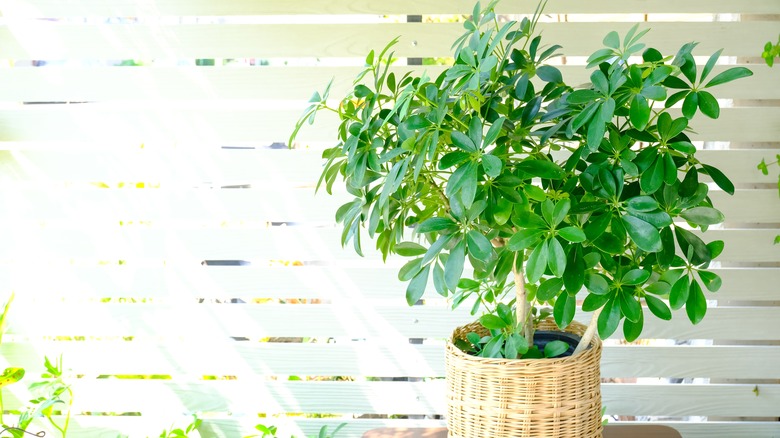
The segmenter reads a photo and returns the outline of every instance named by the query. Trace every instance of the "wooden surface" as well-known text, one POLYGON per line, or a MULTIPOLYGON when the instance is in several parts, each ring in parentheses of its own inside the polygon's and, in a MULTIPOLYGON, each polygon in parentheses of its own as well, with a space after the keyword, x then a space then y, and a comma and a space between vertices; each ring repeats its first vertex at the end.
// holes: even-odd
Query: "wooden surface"
MULTIPOLYGON (((604 427, 603 438, 681 438, 680 433, 670 427, 654 425, 608 425, 604 427)), ((362 438, 447 438, 447 431, 443 428, 419 429, 402 429, 384 428, 366 432, 362 438)))

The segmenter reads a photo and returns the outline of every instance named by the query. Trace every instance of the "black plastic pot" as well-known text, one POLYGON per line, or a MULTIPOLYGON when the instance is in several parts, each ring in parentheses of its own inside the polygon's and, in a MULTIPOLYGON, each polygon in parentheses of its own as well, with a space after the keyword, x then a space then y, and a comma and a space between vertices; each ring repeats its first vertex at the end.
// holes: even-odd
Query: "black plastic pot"
POLYGON ((557 340, 565 342, 569 345, 569 349, 565 352, 557 357, 567 357, 572 355, 580 341, 581 337, 575 334, 557 331, 536 331, 534 334, 534 344, 542 353, 546 345, 550 342, 557 340))

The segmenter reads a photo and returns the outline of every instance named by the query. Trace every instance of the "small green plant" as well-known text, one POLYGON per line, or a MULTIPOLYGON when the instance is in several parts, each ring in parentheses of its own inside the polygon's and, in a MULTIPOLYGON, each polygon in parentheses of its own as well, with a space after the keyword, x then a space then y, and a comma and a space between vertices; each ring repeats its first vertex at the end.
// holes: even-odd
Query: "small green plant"
MULTIPOLYGON (((37 398, 30 400, 31 406, 20 415, 18 428, 25 431, 32 421, 37 418, 46 418, 51 425, 60 433, 61 438, 66 438, 67 432, 69 426, 73 396, 72 389, 63 376, 62 356, 54 363, 46 356, 44 362, 47 373, 42 376, 45 380, 33 383, 29 388, 35 394, 41 394, 37 398), (62 424, 58 424, 53 415, 62 415, 64 410, 65 418, 62 424), (65 405, 66 409, 61 409, 55 413, 55 408, 59 405, 65 405)), ((16 438, 22 437, 24 433, 12 431, 12 435, 16 438)))
MULTIPOLYGON (((277 438, 278 430, 276 426, 270 426, 259 424, 254 428, 263 434, 259 435, 252 435, 246 436, 243 438, 277 438)), ((322 426, 316 436, 312 436, 309 438, 335 438, 337 433, 344 427, 346 426, 346 423, 342 423, 333 430, 333 432, 328 433, 328 426, 322 426)), ((296 438, 294 435, 289 438, 296 438)))
POLYGON ((189 438, 190 434, 198 429, 202 423, 202 420, 197 417, 197 415, 193 415, 193 421, 183 429, 181 428, 176 428, 172 425, 170 429, 165 429, 160 433, 159 438, 189 438))
POLYGON ((778 37, 778 42, 774 44, 770 41, 765 44, 764 49, 762 56, 768 66, 772 67, 774 63, 775 58, 780 57, 780 34, 778 37))

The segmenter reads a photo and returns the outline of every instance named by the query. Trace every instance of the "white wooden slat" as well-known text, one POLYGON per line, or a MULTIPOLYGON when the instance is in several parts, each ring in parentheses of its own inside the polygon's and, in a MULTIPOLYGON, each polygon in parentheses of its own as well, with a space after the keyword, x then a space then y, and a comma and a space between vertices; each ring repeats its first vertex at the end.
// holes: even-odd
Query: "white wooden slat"
MULTIPOLYGON (((411 428, 437 428, 446 426, 445 420, 365 419, 288 417, 259 420, 248 418, 214 419, 206 419, 201 428, 201 434, 210 438, 230 438, 255 433, 255 424, 274 425, 279 427, 279 436, 286 436, 290 434, 306 436, 315 436, 323 425, 328 426, 328 430, 332 431, 342 423, 347 423, 338 436, 359 437, 368 430, 385 427, 406 429, 411 428)), ((70 429, 74 436, 88 436, 96 438, 116 438, 119 432, 131 436, 154 436, 164 428, 169 428, 173 421, 178 426, 187 425, 192 418, 185 416, 158 418, 148 416, 126 417, 72 416, 70 429)), ((715 421, 693 422, 656 421, 650 422, 632 422, 611 420, 606 427, 610 429, 634 425, 666 425, 679 431, 684 438, 730 438, 746 436, 754 438, 776 438, 780 432, 780 421, 745 421, 737 422, 715 421)), ((58 424, 62 423, 62 418, 54 417, 58 424)), ((40 429, 47 429, 42 423, 40 429)))
MULTIPOLYGON (((354 298, 358 294, 364 300, 390 300, 397 303, 403 303, 406 284, 397 279, 398 267, 394 265, 365 267, 319 266, 267 267, 256 264, 245 266, 203 266, 195 262, 190 265, 169 264, 165 267, 109 266, 92 267, 32 264, 0 265, 0 293, 14 291, 20 296, 57 299, 66 291, 68 299, 129 298, 147 298, 182 301, 200 298, 218 299, 239 298, 249 301, 254 298, 302 299, 317 299, 329 302, 338 302, 354 298)), ((708 299, 731 301, 780 301, 780 290, 776 287, 780 274, 780 269, 769 268, 712 269, 721 277, 724 284, 717 293, 707 295, 708 299)), ((430 284, 426 301, 438 302, 439 298, 430 284)))
MULTIPOLYGON (((80 227, 85 217, 110 223, 133 220, 140 221, 196 221, 203 224, 217 224, 223 221, 256 221, 320 223, 332 223, 337 208, 355 198, 345 192, 335 192, 335 196, 327 196, 324 192, 317 196, 312 188, 294 189, 265 189, 159 189, 137 190, 99 189, 76 190, 26 189, 0 190, 0 223, 12 223, 54 221, 73 221, 73 226, 80 227)), ((716 207, 724 213, 729 223, 780 223, 780 202, 776 189, 768 190, 738 190, 733 197, 723 192, 713 191, 711 197, 716 207)))
MULTIPOLYGON (((56 266, 26 265, 0 266, 0 293, 14 291, 20 296, 28 296, 40 299, 58 299, 67 291, 67 296, 72 299, 125 298, 151 298, 165 300, 183 300, 201 298, 217 299, 240 298, 246 300, 257 298, 298 299, 315 299, 336 302, 353 299, 358 292, 361 298, 369 300, 388 300, 402 304, 406 284, 398 280, 398 266, 344 267, 295 266, 291 267, 235 266, 202 266, 194 262, 192 265, 168 265, 164 267, 110 266, 85 267, 81 266, 56 266)), ((772 268, 713 269, 723 280, 723 285, 717 293, 707 295, 708 299, 731 301, 780 301, 780 290, 776 287, 780 279, 780 269, 772 268)), ((431 292, 425 296, 426 301, 437 302, 438 296, 431 292)), ((429 285, 429 291, 435 290, 429 285)))
MULTIPOLYGON (((174 0, 157 0, 153 6, 140 2, 105 2, 98 0, 82 0, 63 3, 56 0, 21 0, 13 3, 2 10, 6 16, 53 17, 102 16, 110 17, 172 15, 192 16, 306 14, 393 14, 397 15, 418 14, 471 14, 473 7, 473 0, 455 0, 444 2, 433 0, 406 0, 390 2, 378 0, 337 0, 323 4, 316 0, 299 0, 293 3, 270 0, 234 0, 227 2, 215 2, 207 0, 193 0, 185 2, 174 0)), ((771 0, 753 0, 746 2, 735 2, 731 0, 689 0, 679 5, 660 0, 625 0, 617 3, 609 0, 590 0, 586 6, 577 0, 559 0, 549 4, 544 11, 548 13, 591 14, 598 13, 732 13, 775 14, 780 13, 780 7, 771 0)), ((535 2, 502 2, 497 9, 501 13, 518 13, 529 14, 534 12, 535 2)))
MULTIPOLYGON (((412 338, 445 338, 457 326, 475 320, 466 309, 450 310, 444 306, 433 306, 377 305, 369 306, 356 299, 352 303, 341 305, 318 304, 296 305, 206 304, 94 304, 90 303, 66 304, 24 303, 20 300, 14 303, 14 311, 9 317, 9 333, 31 337, 48 336, 91 336, 104 337, 129 336, 177 338, 218 339, 225 340, 229 337, 318 337, 381 338, 398 336, 412 338)), ((696 326, 692 325, 683 311, 675 312, 671 322, 660 321, 647 312, 642 337, 648 339, 715 339, 738 340, 777 340, 780 329, 780 307, 717 307, 708 309, 706 318, 696 326)), ((590 314, 577 314, 576 319, 588 323, 590 314)), ((621 337, 622 333, 619 329, 614 337, 621 337)))
MULTIPOLYGON (((402 36, 394 52, 399 57, 438 57, 451 55, 452 42, 464 32, 460 23, 317 24, 209 25, 75 25, 63 26, 56 23, 36 22, 34 26, 19 28, 0 25, 0 53, 11 59, 142 59, 171 57, 184 58, 218 58, 365 57, 370 50, 382 48, 396 36, 402 36)), ((776 30, 776 23, 769 21, 749 22, 693 22, 685 24, 685 35, 680 35, 678 23, 652 23, 652 30, 642 41, 664 53, 674 53, 688 40, 701 36, 697 52, 706 56, 722 48, 725 56, 757 56, 757 51, 776 30)), ((634 23, 568 23, 541 23, 538 28, 545 36, 545 43, 562 45, 567 56, 587 55, 601 48, 604 35, 611 29, 624 35, 634 23)))
POLYGON ((68 221, 77 227, 82 226, 84 219, 114 224, 120 221, 174 221, 189 222, 196 221, 202 224, 218 224, 224 221, 333 223, 336 209, 353 198, 345 196, 316 196, 313 188, 287 189, 277 187, 252 189, 115 189, 0 189, 0 223, 13 223, 51 221, 68 221))
MULTIPOLYGON (((222 412, 243 413, 266 412, 339 413, 431 414, 444 413, 444 381, 414 382, 278 382, 213 381, 198 383, 186 383, 146 380, 80 380, 71 385, 75 395, 73 408, 77 411, 178 413, 183 412, 222 412)), ((695 415, 772 417, 780 415, 780 385, 761 385, 759 397, 752 392, 754 385, 680 385, 602 384, 602 397, 608 415, 690 416, 695 415)), ((21 386, 11 386, 3 402, 9 409, 18 409, 20 397, 29 394, 21 386)))
MULTIPOLYGON (((372 262, 382 258, 366 234, 362 240, 365 257, 358 256, 352 248, 342 248, 340 244, 341 231, 335 227, 312 228, 304 226, 274 227, 258 229, 218 228, 196 229, 176 229, 133 227, 107 227, 103 224, 90 222, 86 219, 81 229, 51 229, 37 224, 0 230, 0 239, 9 244, 0 247, 0 259, 20 261, 88 259, 101 260, 138 260, 146 258, 184 262, 208 260, 268 260, 346 262, 360 260, 372 262)), ((703 237, 705 241, 722 240, 727 242, 724 252, 718 257, 721 262, 775 262, 780 260, 780 249, 772 244, 777 229, 738 230, 709 230, 703 237)))
MULTIPOLYGON (((402 340, 389 342, 304 343, 208 342, 173 342, 169 343, 96 341, 12 343, 4 342, 0 349, 0 366, 21 366, 31 375, 44 372, 43 355, 54 357, 63 356, 73 373, 87 375, 148 375, 197 376, 210 375, 247 377, 253 375, 408 377, 441 377, 445 375, 443 345, 414 345, 402 340), (93 354, 99 349, 100 355, 93 354)), ((765 366, 771 363, 780 363, 780 346, 606 346, 603 351, 600 374, 605 378, 640 378, 644 377, 746 379, 780 379, 780 368, 765 366)))
MULTIPOLYGON (((105 141, 120 136, 124 142, 148 143, 155 142, 231 144, 244 142, 273 141, 286 142, 302 110, 221 109, 215 108, 192 109, 159 107, 147 105, 142 108, 118 108, 114 105, 92 104, 73 104, 69 105, 29 105, 15 109, 0 110, 0 141, 89 142, 105 141), (45 131, 39 126, 48 126, 45 131)), ((759 142, 771 142, 780 138, 780 124, 766 123, 765 120, 780 120, 780 107, 752 107, 748 108, 722 108, 719 120, 698 117, 692 124, 697 132, 690 135, 693 140, 759 142)), ((336 143, 338 120, 334 113, 318 114, 318 123, 300 130, 299 142, 316 141, 336 143)), ((679 110, 671 110, 674 116, 679 115, 679 110)))
MULTIPOLYGON (((258 99, 307 100, 315 90, 321 90, 332 78, 331 97, 343 96, 354 87, 353 80, 363 67, 322 67, 207 68, 199 67, 141 67, 123 68, 119 67, 61 68, 56 67, 38 68, 16 68, 0 70, 0 81, 8 85, 0 90, 0 100, 14 102, 91 101, 156 99, 191 100, 204 99, 258 99)), ((780 99, 780 90, 770 85, 777 80, 776 72, 765 65, 747 65, 755 74, 750 78, 725 84, 714 89, 716 96, 725 99, 780 99)), ((579 66, 559 66, 567 83, 578 85, 589 82, 589 71, 579 66)), ((395 66, 390 69, 399 75, 412 71, 419 75, 425 72, 434 79, 445 67, 439 66, 395 66)), ((731 66, 716 66, 711 75, 715 75, 731 66)))
MULTIPOLYGON (((0 181, 49 182, 103 182, 115 187, 118 182, 138 182, 159 183, 166 187, 189 187, 205 185, 252 184, 256 187, 271 184, 275 187, 314 187, 321 172, 324 162, 319 151, 297 150, 227 150, 186 144, 176 148, 117 148, 104 144, 49 144, 43 149, 33 149, 33 144, 12 144, 21 148, 12 151, 0 150, 0 181)), ((780 150, 758 149, 754 150, 701 150, 696 154, 700 161, 718 167, 736 184, 776 184, 776 175, 765 176, 755 167, 764 157, 769 163, 780 150)), ((320 196, 327 197, 324 190, 320 196)))

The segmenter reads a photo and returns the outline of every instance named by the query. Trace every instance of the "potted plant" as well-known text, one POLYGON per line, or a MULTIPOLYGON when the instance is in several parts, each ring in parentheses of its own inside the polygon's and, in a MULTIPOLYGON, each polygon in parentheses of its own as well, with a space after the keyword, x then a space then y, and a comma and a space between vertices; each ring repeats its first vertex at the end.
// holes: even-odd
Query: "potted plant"
POLYGON ((734 186, 719 170, 699 161, 688 134, 689 122, 697 112, 716 119, 720 109, 709 88, 752 74, 746 68, 735 68, 710 76, 720 52, 714 53, 699 72, 692 56, 695 43, 684 44, 674 56, 666 56, 639 41, 648 30, 631 29, 623 38, 611 31, 588 60, 591 84, 572 88, 550 62, 561 46, 545 46, 535 31, 544 3, 530 19, 502 24, 496 19, 493 2, 483 9, 477 4, 462 36, 453 43, 455 63, 436 78, 388 72, 394 40, 378 54, 370 52, 352 91, 335 106, 328 105, 329 92, 316 93, 292 134, 290 145, 303 125, 322 110, 338 113, 337 145, 324 151, 325 166, 318 185, 330 192, 338 179, 355 199, 339 208, 335 218, 343 226, 342 245, 352 243, 359 254, 364 232, 386 258, 392 254, 410 258, 399 271, 399 280, 407 281, 406 300, 410 306, 421 300, 429 283, 456 308, 467 304, 479 320, 455 331, 447 347, 448 425, 452 437, 601 436, 599 364, 602 338, 610 337, 622 323, 623 336, 631 342, 641 336, 646 310, 662 320, 672 319, 672 309, 683 308, 694 325, 705 316, 707 305, 703 290, 717 291, 721 279, 706 268, 724 247, 721 241, 705 243, 696 231, 722 222, 724 216, 712 206, 700 175, 706 174, 723 190, 733 194, 734 186), (539 343, 538 329, 573 332, 573 342, 558 334, 539 343), (580 299, 582 312, 593 313, 587 326, 574 321, 580 299), (670 107, 682 103, 681 115, 670 107))

